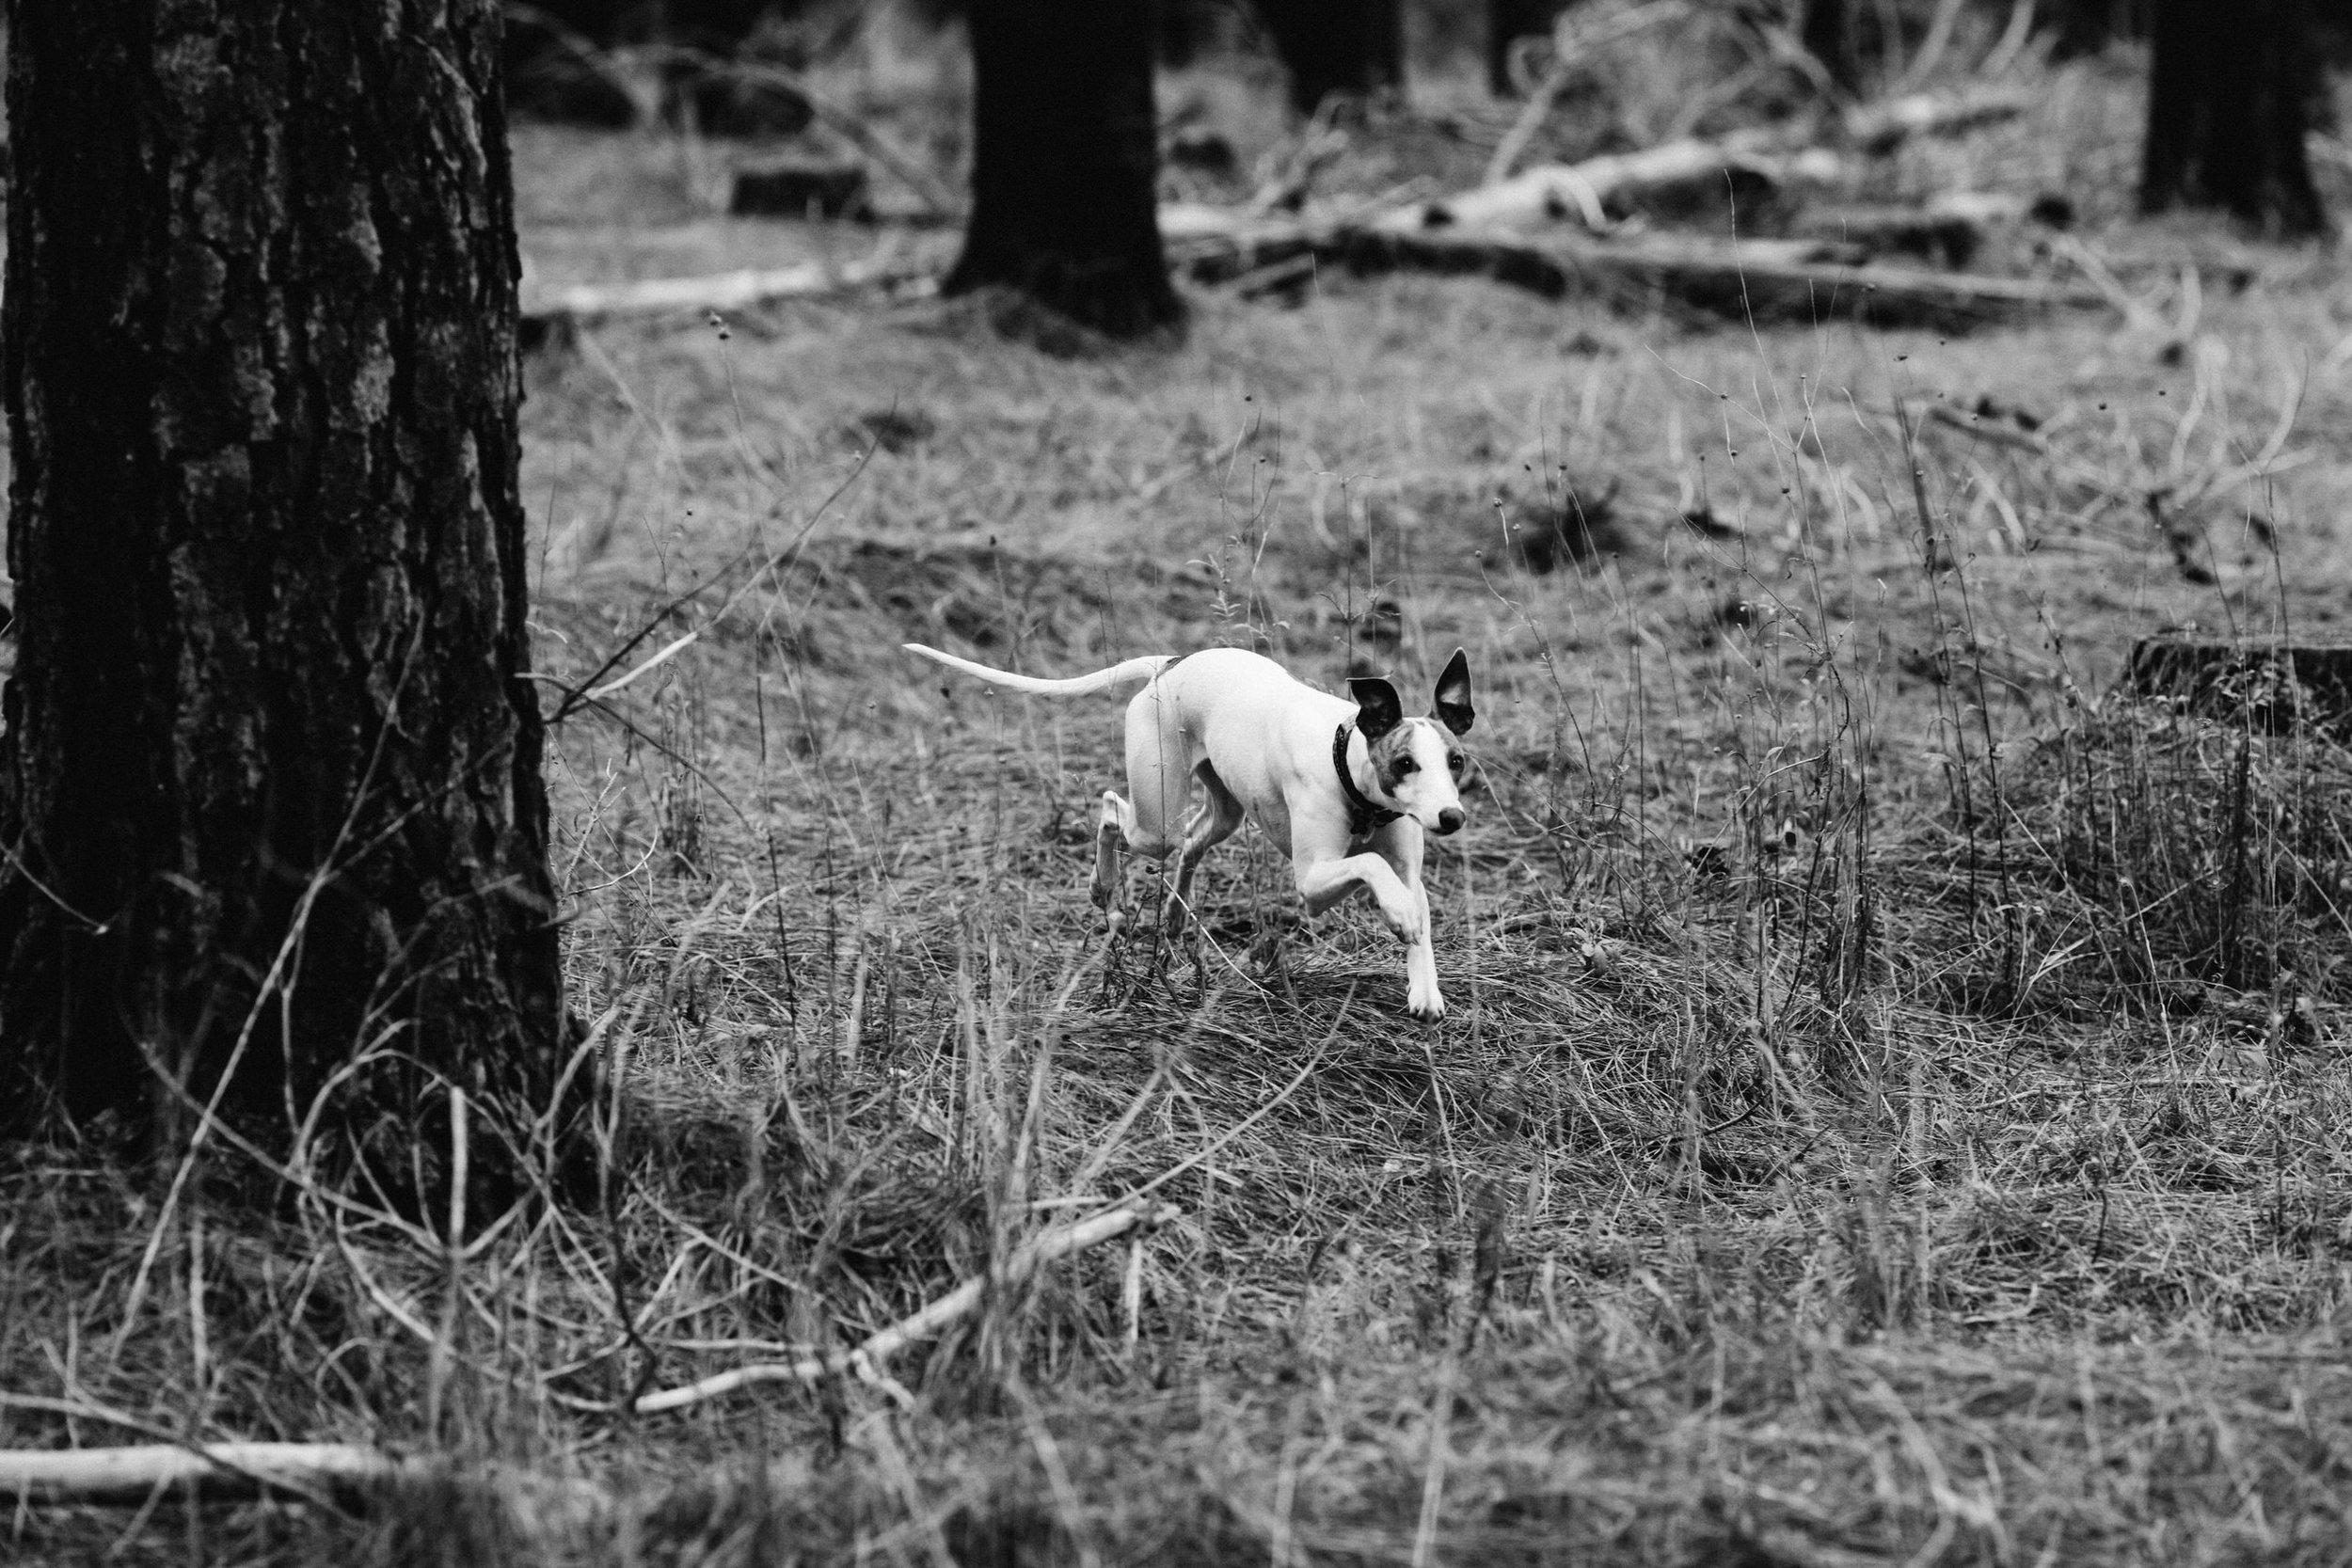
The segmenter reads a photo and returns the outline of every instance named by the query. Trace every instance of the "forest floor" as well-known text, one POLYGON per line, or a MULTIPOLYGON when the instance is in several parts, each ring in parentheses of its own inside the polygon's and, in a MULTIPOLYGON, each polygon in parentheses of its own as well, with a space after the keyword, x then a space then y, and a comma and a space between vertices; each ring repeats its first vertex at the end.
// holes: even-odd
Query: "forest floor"
MULTIPOLYGON (((561 729, 550 769, 575 1011, 598 1027, 615 1136, 603 1212, 553 1214, 458 1259, 388 1228, 158 1218, 154 1193, 48 1156, 1 1172, 0 1386, 83 1402, 84 1418, 0 1407, 16 1443, 122 1441, 102 1412, 188 1437, 342 1438, 452 1455, 446 1480, 351 1522, 293 1506, 14 1513, 1 1538, 32 1558, 212 1561, 1708 1564, 2343 1562, 2352 1551, 2352 760, 2341 746, 2183 714, 2116 689, 2132 641, 2165 626, 2352 633, 2352 290, 2339 254, 2099 215, 2130 148, 2020 127, 2152 295, 2156 325, 2084 310, 1970 335, 1739 325, 1426 277, 1325 278, 1290 305, 1197 288, 1183 344, 1056 356, 1000 335, 991 302, 859 299, 595 327, 530 363, 525 421, 541 668, 567 684, 651 666, 561 729), (994 696, 898 652, 912 639, 1037 673, 1080 673, 1140 652, 1255 646, 1327 688, 1371 668, 1419 698, 1456 644, 1475 673, 1469 829, 1430 856, 1444 1022, 1407 1019, 1400 950, 1361 906, 1302 924, 1281 858, 1248 830, 1204 864, 1197 951, 1107 943, 1086 893, 1095 800, 1119 779, 1120 703, 994 696), (617 1405, 732 1368, 837 1352, 975 1278, 991 1282, 974 1313, 877 1364, 627 1416, 617 1405), (1164 1207, 1149 1227, 1027 1272, 1025 1243, 1141 1193, 1164 1207), (2223 254, 2248 277, 2185 314, 2178 277, 2223 254)), ((687 274, 871 242, 849 232, 709 216, 707 145, 521 132, 526 254, 542 278, 687 274)))

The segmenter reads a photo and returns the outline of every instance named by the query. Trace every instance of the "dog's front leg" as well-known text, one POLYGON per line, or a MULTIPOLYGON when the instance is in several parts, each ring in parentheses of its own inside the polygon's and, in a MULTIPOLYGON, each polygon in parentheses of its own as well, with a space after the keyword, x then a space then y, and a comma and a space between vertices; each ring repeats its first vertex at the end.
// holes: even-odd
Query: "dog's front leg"
POLYGON ((1408 1010, 1417 1021, 1435 1022, 1445 1014, 1445 1005, 1439 987, 1433 945, 1434 920, 1422 874, 1423 838, 1419 825, 1407 817, 1385 827, 1375 841, 1375 851, 1389 863, 1416 904, 1419 917, 1417 938, 1409 943, 1407 956, 1408 1010))
POLYGON ((1444 1006, 1438 988, 1426 895, 1418 885, 1408 885, 1388 860, 1374 852, 1298 864, 1295 881, 1311 914, 1319 914, 1359 887, 1372 893, 1389 927, 1407 946, 1408 1010, 1420 1022, 1432 1022, 1443 1015, 1444 1006))
POLYGON ((1424 1022, 1434 1022, 1443 1017, 1446 1009, 1439 987, 1430 928, 1426 891, 1416 889, 1415 894, 1422 909, 1421 936, 1408 950, 1407 964, 1408 985, 1407 1009, 1415 1019, 1424 1022))
POLYGON ((1311 915, 1319 915, 1359 888, 1371 892, 1390 930, 1407 945, 1426 941, 1426 920, 1424 908, 1383 857, 1369 852, 1297 863, 1295 883, 1311 915))

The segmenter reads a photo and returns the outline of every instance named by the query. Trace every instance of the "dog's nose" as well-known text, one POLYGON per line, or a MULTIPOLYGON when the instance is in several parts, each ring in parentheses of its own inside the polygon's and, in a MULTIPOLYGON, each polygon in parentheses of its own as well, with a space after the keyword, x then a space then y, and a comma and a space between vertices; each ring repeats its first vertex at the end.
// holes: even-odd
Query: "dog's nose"
POLYGON ((1446 808, 1438 814, 1437 832, 1442 835, 1449 835, 1459 830, 1466 821, 1466 814, 1458 808, 1446 808))

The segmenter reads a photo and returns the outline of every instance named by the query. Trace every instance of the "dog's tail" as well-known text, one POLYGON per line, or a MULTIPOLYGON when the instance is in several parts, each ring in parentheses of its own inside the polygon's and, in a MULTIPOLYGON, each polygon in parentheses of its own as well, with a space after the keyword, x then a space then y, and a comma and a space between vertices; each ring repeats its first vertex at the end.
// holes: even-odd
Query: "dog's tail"
POLYGON ((1166 655, 1142 656, 1089 674, 1062 679, 1037 678, 994 669, 917 643, 904 643, 907 650, 994 685, 1039 695, 1073 696, 1089 694, 1130 685, 1152 678, 1182 657, 1166 655))

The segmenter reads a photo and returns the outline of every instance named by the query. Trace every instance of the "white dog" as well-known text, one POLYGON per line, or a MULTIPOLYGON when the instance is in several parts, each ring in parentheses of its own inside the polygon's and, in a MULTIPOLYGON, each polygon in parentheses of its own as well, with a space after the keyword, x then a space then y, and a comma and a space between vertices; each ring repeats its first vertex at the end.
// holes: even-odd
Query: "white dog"
POLYGON ((1414 1018, 1433 1022, 1444 1013, 1431 944, 1431 915, 1422 874, 1424 832, 1451 835, 1467 820, 1457 788, 1465 755, 1454 737, 1469 731, 1474 718, 1467 655, 1457 648, 1436 684, 1433 719, 1404 716, 1396 689, 1384 678, 1351 679, 1352 703, 1307 687, 1268 658, 1232 647, 1136 658, 1090 674, 1057 681, 1013 674, 910 642, 908 650, 996 685, 1043 696, 1075 696, 1146 682, 1126 710, 1125 751, 1132 802, 1110 790, 1102 799, 1092 896, 1119 925, 1120 838, 1132 852, 1158 862, 1176 850, 1176 873, 1162 920, 1166 936, 1180 934, 1187 912, 1194 871, 1203 854, 1251 817, 1294 864, 1295 884, 1311 914, 1319 914, 1359 888, 1371 892, 1387 925, 1408 948, 1408 1007, 1414 1018), (1168 834, 1197 778, 1207 797, 1184 822, 1181 847, 1168 834))

